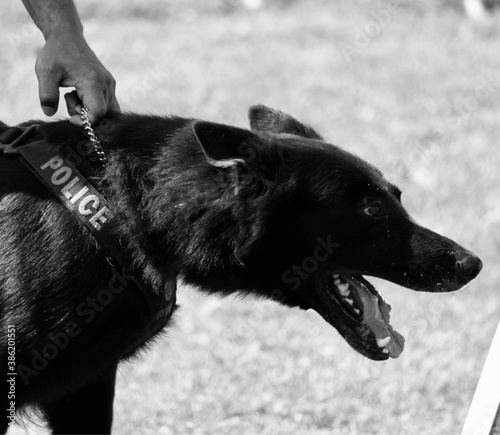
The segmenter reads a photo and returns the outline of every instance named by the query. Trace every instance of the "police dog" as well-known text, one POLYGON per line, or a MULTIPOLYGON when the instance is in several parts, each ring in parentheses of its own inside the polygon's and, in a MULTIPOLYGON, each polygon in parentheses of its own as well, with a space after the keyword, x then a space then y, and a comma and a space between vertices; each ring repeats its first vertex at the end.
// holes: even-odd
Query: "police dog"
MULTIPOLYGON (((380 171, 355 155, 324 141, 312 128, 283 113, 260 105, 249 111, 251 130, 197 120, 127 114, 110 116, 100 134, 108 162, 105 168, 89 172, 91 181, 113 207, 116 230, 127 254, 134 259, 135 271, 158 294, 169 280, 181 279, 207 293, 226 295, 236 292, 265 297, 291 307, 316 310, 358 353, 377 361, 400 356, 405 339, 390 326, 389 307, 364 275, 376 276, 416 291, 443 292, 458 290, 478 275, 482 266, 477 257, 453 241, 416 224, 401 205, 399 189, 384 179, 380 171)), ((4 415, 2 429, 5 433, 16 412, 31 404, 43 412, 53 433, 109 433, 111 429, 115 378, 118 362, 137 353, 159 333, 148 328, 153 320, 141 293, 109 285, 119 281, 106 253, 89 232, 17 158, 0 155, 0 286, 2 370, 17 372, 2 382, 1 393, 4 415)), ((87 138, 83 129, 65 121, 40 124, 34 138, 53 148, 75 150, 87 138)))

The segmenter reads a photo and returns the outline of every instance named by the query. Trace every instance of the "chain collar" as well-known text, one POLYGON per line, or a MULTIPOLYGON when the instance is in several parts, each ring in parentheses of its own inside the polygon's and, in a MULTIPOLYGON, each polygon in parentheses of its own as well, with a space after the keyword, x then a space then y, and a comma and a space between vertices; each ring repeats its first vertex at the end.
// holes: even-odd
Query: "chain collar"
POLYGON ((88 116, 88 109, 83 105, 80 115, 81 121, 90 139, 91 144, 93 149, 93 151, 96 155, 99 162, 104 168, 107 162, 107 158, 103 150, 99 140, 96 135, 93 129, 88 116))

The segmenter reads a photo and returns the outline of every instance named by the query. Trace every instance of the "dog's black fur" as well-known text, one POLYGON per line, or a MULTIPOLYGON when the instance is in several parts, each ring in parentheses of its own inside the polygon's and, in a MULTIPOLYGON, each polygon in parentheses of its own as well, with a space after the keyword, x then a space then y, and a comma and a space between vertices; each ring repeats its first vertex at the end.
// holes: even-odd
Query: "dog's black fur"
MULTIPOLYGON (((457 290, 476 276, 482 267, 479 259, 452 241, 416 224, 401 205, 399 190, 384 179, 379 171, 361 159, 322 140, 318 133, 289 116, 261 105, 250 109, 251 131, 187 119, 132 115, 110 116, 101 139, 110 163, 91 180, 115 208, 119 234, 144 280, 158 290, 167 279, 178 278, 209 293, 228 294, 238 292, 269 298, 289 306, 317 310, 354 348, 372 359, 388 359, 376 345, 374 337, 362 333, 354 319, 327 298, 329 278, 333 273, 377 276, 416 290, 436 292, 457 290), (320 247, 329 253, 316 260, 317 268, 300 268, 306 258, 314 256, 320 247)), ((105 307, 92 305, 90 298, 112 278, 106 254, 89 233, 20 161, 0 154, 0 342, 2 370, 6 368, 9 325, 15 326, 15 355, 18 372, 15 395, 16 410, 32 404, 43 411, 54 433, 108 433, 111 428, 116 364, 143 348, 152 338, 145 331, 149 320, 142 296, 134 292, 121 292, 105 307)), ((52 146, 62 148, 73 147, 86 138, 82 129, 64 121, 40 125, 36 139, 44 139, 52 146)), ((4 417, 10 405, 7 382, 2 382, 1 394, 4 417)), ((8 420, 4 418, 0 430, 7 431, 8 420)))

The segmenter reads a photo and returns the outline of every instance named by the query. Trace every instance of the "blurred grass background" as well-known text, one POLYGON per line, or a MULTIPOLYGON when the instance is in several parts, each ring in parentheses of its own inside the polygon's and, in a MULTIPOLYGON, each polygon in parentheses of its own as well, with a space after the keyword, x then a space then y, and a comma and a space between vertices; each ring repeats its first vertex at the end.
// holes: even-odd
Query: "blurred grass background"
MULTIPOLYGON (((417 221, 452 238, 477 253, 485 263, 483 273, 464 291, 445 295, 419 294, 379 280, 372 280, 393 307, 393 325, 408 338, 404 354, 398 359, 376 364, 353 352, 334 330, 315 314, 281 308, 274 303, 234 299, 208 299, 189 289, 179 290, 181 307, 175 327, 136 363, 122 365, 117 387, 114 428, 116 434, 381 434, 386 435, 459 434, 500 315, 498 252, 500 217, 499 173, 500 21, 497 16, 480 25, 464 17, 458 1, 403 2, 387 16, 390 1, 250 1, 244 7, 239 1, 149 0, 118 1, 76 0, 90 45, 117 80, 122 109, 138 112, 180 115, 245 126, 248 106, 260 103, 284 110, 313 125, 325 137, 373 162, 404 190, 403 201, 417 221), (386 17, 383 25, 372 24, 386 17)), ((37 50, 44 42, 18 0, 4 0, 0 17, 0 120, 12 124, 41 116, 33 67, 37 50)), ((36 423, 30 423, 11 433, 47 433, 36 423)), ((65 117, 62 104, 57 116, 65 117)))

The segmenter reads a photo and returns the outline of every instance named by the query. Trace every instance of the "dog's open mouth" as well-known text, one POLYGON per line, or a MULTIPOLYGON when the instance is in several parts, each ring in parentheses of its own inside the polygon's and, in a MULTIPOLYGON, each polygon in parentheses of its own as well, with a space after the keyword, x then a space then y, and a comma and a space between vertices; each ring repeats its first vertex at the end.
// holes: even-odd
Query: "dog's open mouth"
POLYGON ((374 360, 384 360, 390 357, 397 358, 403 351, 405 338, 390 326, 390 307, 372 285, 360 275, 334 274, 318 280, 315 285, 317 294, 320 298, 320 303, 312 307, 330 323, 335 326, 350 345, 364 355, 374 360))

